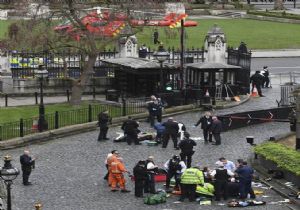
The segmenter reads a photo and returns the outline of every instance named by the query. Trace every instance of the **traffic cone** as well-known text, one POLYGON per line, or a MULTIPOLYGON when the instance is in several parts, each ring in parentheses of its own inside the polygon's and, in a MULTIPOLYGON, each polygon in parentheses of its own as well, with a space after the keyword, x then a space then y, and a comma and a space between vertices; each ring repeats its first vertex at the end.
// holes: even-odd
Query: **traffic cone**
POLYGON ((208 90, 207 88, 205 95, 207 97, 211 96, 210 95, 208 90))
POLYGON ((251 97, 258 97, 258 92, 255 84, 252 92, 251 95, 251 97))

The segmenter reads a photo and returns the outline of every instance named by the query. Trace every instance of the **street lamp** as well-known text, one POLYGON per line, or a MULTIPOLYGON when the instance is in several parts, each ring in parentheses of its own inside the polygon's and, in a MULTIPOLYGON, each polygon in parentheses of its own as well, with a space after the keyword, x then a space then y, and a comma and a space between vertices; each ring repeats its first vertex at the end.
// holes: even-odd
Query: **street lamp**
POLYGON ((163 45, 160 45, 158 49, 159 50, 153 53, 153 57, 158 61, 159 61, 160 65, 160 90, 162 93, 164 84, 163 77, 163 62, 164 62, 169 58, 170 54, 164 49, 163 45))
POLYGON ((19 175, 19 171, 16 167, 15 169, 10 162, 11 162, 11 156, 8 156, 8 155, 4 157, 4 165, 1 169, 0 167, 0 175, 1 179, 3 179, 5 184, 7 188, 7 210, 11 210, 11 184, 13 183, 12 181, 19 175))
POLYGON ((40 98, 39 113, 38 128, 39 132, 41 132, 46 129, 45 112, 45 110, 43 100, 43 80, 48 77, 48 71, 46 69, 42 69, 45 67, 42 65, 40 65, 38 70, 35 71, 35 75, 40 81, 40 98))

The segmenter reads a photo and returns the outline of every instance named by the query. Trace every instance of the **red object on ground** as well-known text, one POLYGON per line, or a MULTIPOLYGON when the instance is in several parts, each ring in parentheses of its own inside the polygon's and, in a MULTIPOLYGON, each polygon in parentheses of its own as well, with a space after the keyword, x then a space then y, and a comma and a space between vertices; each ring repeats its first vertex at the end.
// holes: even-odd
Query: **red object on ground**
POLYGON ((155 177, 155 182, 165 182, 166 180, 166 175, 164 174, 159 174, 155 175, 154 179, 155 177))

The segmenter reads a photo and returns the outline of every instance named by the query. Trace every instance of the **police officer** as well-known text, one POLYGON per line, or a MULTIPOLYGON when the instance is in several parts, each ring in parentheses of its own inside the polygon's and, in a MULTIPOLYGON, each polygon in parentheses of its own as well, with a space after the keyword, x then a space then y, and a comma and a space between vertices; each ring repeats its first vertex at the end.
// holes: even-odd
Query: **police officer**
POLYGON ((170 181, 173 176, 175 179, 175 189, 179 189, 180 179, 181 174, 185 171, 186 167, 185 163, 182 161, 181 161, 179 156, 178 155, 174 155, 171 160, 170 158, 164 165, 167 171, 166 184, 166 189, 168 190, 170 186, 170 181))
POLYGON ((143 191, 146 179, 147 179, 146 161, 140 160, 137 164, 133 169, 133 173, 135 182, 135 196, 138 197, 143 197, 143 191))
POLYGON ((163 135, 163 139, 162 148, 166 148, 168 144, 170 137, 172 138, 174 146, 174 149, 178 150, 179 149, 177 143, 177 137, 179 129, 178 123, 174 121, 174 120, 171 116, 166 123, 165 121, 162 125, 165 126, 165 131, 163 135))
POLYGON ((121 128, 123 131, 124 129, 124 133, 126 136, 126 141, 128 145, 131 145, 132 141, 133 141, 135 145, 140 145, 139 141, 138 140, 138 135, 139 131, 138 129, 139 125, 138 122, 132 119, 131 116, 128 116, 128 118, 123 124, 121 128))
POLYGON ((20 156, 20 160, 22 172, 23 183, 25 186, 29 185, 33 184, 32 183, 28 181, 30 176, 31 172, 35 165, 35 158, 32 158, 28 149, 25 149, 24 152, 24 154, 20 156))
POLYGON ((203 130, 203 134, 205 142, 205 143, 212 142, 212 135, 209 131, 212 124, 212 120, 211 113, 209 112, 205 112, 204 114, 194 126, 196 127, 197 126, 201 123, 201 129, 203 130))
MULTIPOLYGON (((159 108, 160 108, 158 102, 157 98, 153 95, 151 97, 151 101, 147 102, 147 106, 149 114, 149 116, 150 126, 152 127, 154 126, 154 122, 155 118, 156 117, 158 116, 159 108)), ((158 122, 161 122, 161 117, 160 120, 158 119, 157 118, 158 122)))
POLYGON ((105 140, 109 140, 109 138, 107 138, 108 127, 108 123, 111 123, 111 119, 112 120, 110 116, 109 117, 108 112, 107 110, 102 112, 98 115, 98 125, 100 128, 99 136, 98 137, 98 141, 105 140))
POLYGON ((257 88, 258 93, 260 97, 265 97, 262 94, 261 88, 262 84, 263 86, 264 76, 260 74, 260 71, 256 71, 255 74, 250 77, 250 83, 252 83, 252 88, 251 92, 253 92, 254 86, 257 88))
POLYGON ((181 160, 185 162, 187 166, 187 168, 189 168, 191 167, 192 157, 193 153, 194 155, 193 147, 197 145, 195 141, 191 139, 190 138, 190 134, 188 132, 184 132, 184 140, 180 141, 179 146, 180 150, 181 148, 181 152, 180 154, 181 160))
POLYGON ((216 201, 220 201, 221 195, 222 193, 224 200, 227 200, 228 194, 228 180, 230 176, 234 176, 234 173, 224 168, 224 163, 222 162, 218 162, 217 165, 218 168, 217 169, 212 171, 210 175, 215 178, 215 191, 216 201))
POLYGON ((189 201, 193 201, 195 200, 196 190, 197 185, 199 185, 203 186, 204 184, 204 178, 203 173, 200 169, 196 167, 191 167, 193 168, 189 168, 184 171, 181 177, 181 196, 179 200, 179 202, 183 202, 185 198, 189 198, 189 201))
POLYGON ((268 66, 264 66, 263 68, 263 72, 264 80, 262 87, 269 88, 270 78, 269 80, 269 75, 268 66))
POLYGON ((151 192, 150 193, 154 194, 156 193, 155 186, 155 177, 154 177, 158 170, 158 166, 156 166, 153 159, 155 158, 153 156, 149 156, 147 160, 146 161, 147 178, 145 182, 144 188, 144 192, 147 193, 151 192))

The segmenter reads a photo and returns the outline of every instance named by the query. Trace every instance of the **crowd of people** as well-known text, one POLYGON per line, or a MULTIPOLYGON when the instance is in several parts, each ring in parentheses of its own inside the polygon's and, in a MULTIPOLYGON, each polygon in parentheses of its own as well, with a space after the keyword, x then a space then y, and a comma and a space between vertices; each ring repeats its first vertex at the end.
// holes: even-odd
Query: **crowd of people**
MULTIPOLYGON (((251 184, 253 178, 254 170, 249 166, 248 166, 246 161, 239 159, 236 164, 222 157, 215 163, 216 167, 215 169, 210 169, 205 166, 201 168, 197 166, 193 166, 186 159, 182 159, 181 155, 174 155, 166 161, 163 168, 160 168, 155 164, 153 156, 149 156, 146 160, 139 160, 133 169, 133 174, 135 186, 134 193, 136 197, 143 197, 144 193, 157 194, 155 176, 158 174, 166 174, 165 191, 168 192, 179 192, 180 196, 178 202, 183 202, 187 198, 191 201, 195 201, 198 196, 205 196, 211 199, 214 197, 216 201, 220 201, 222 197, 225 201, 230 197, 245 199, 249 196, 254 200, 255 196, 251 184), (171 184, 172 179, 174 179, 174 183, 171 184)), ((107 180, 112 192, 118 191, 118 186, 123 193, 130 192, 126 189, 124 174, 128 173, 132 176, 130 172, 125 167, 122 159, 118 151, 114 150, 107 156, 106 161, 105 161, 108 167, 108 176, 104 176, 107 180)), ((185 140, 189 140, 189 134, 185 131, 185 140)))

